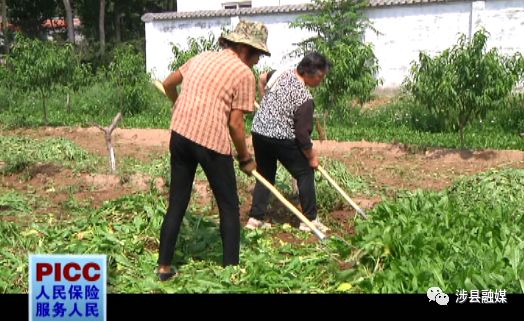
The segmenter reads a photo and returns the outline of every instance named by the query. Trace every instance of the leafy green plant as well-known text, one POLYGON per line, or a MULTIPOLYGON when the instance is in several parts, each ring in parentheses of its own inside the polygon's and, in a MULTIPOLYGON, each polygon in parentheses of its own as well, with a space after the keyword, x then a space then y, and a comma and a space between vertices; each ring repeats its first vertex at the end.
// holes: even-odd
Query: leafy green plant
POLYGON ((144 57, 142 53, 136 51, 134 47, 130 45, 126 45, 116 49, 114 58, 112 62, 109 66, 108 75, 112 83, 116 86, 120 100, 120 109, 127 115, 137 114, 143 111, 147 108, 149 99, 145 93, 144 89, 150 81, 150 75, 144 70, 144 57))
POLYGON ((189 37, 187 38, 188 48, 184 49, 180 46, 176 44, 172 44, 172 51, 174 56, 173 60, 169 66, 171 70, 175 70, 184 64, 191 58, 202 52, 207 51, 218 51, 220 47, 218 43, 218 39, 214 36, 211 32, 206 39, 206 37, 196 37, 198 38, 189 37))
POLYGON ((333 63, 333 67, 322 84, 317 91, 320 106, 326 110, 336 108, 338 112, 344 113, 342 102, 347 98, 356 99, 361 104, 371 98, 372 92, 380 82, 375 77, 378 71, 378 61, 373 52, 372 45, 363 41, 365 30, 371 26, 369 20, 364 13, 368 0, 344 0, 340 1, 330 0, 315 0, 316 13, 299 16, 296 21, 291 24, 292 27, 302 28, 314 32, 314 36, 303 41, 299 44, 300 48, 299 53, 309 50, 316 50, 323 54, 333 63))
POLYGON ((498 103, 508 96, 516 84, 524 75, 524 59, 519 52, 511 57, 501 56, 495 48, 487 51, 486 47, 488 38, 487 32, 481 29, 475 33, 470 42, 465 35, 461 35, 456 45, 433 58, 424 53, 420 53, 418 62, 413 62, 410 75, 405 82, 405 86, 408 92, 412 94, 416 101, 444 119, 450 127, 459 132, 461 146, 464 147, 464 132, 467 125, 474 119, 484 119, 488 111, 496 107, 498 103))
POLYGON ((25 137, 9 136, 0 136, 0 160, 5 161, 6 165, 2 170, 4 174, 23 171, 31 165, 37 163, 56 163, 62 165, 74 166, 78 170, 93 169, 99 161, 97 158, 92 156, 72 142, 66 139, 60 138, 55 138, 38 140, 25 137))
MULTIPOLYGON (((93 208, 72 198, 60 205, 69 214, 58 218, 50 212, 45 214, 46 200, 0 188, 0 214, 10 218, 16 216, 16 222, 0 220, 0 292, 5 293, 19 293, 27 290, 27 253, 102 253, 108 255, 109 278, 108 291, 114 293, 319 293, 354 292, 374 293, 385 292, 404 293, 425 292, 429 286, 439 286, 446 292, 453 293, 457 289, 506 289, 510 292, 524 292, 524 262, 521 255, 524 245, 519 233, 523 229, 524 171, 519 169, 508 169, 481 174, 461 180, 444 192, 404 192, 369 211, 370 220, 355 219, 357 232, 353 239, 331 238, 323 242, 310 242, 311 235, 282 224, 269 230, 243 231, 241 243, 241 264, 235 267, 221 268, 221 251, 218 212, 192 202, 183 220, 174 260, 180 273, 174 282, 158 283, 154 270, 157 264, 159 233, 166 207, 166 196, 153 189, 147 193, 138 193, 106 202, 100 208, 93 208), (340 263, 355 265, 341 270, 340 263), (32 215, 37 208, 39 215, 32 215)), ((21 150, 32 156, 31 160, 85 161, 83 152, 59 140, 33 140, 17 137, 0 137, 0 156, 11 150, 21 150)), ((322 164, 349 193, 367 193, 367 185, 358 178, 350 175, 342 163, 323 159, 322 164)), ((149 166, 142 164, 128 164, 130 168, 158 175, 165 171, 168 158, 157 159, 149 166)), ((237 170, 240 191, 255 181, 237 170)), ((318 182, 319 199, 325 196, 318 182)), ((46 202, 57 205, 50 196, 46 202)))
POLYGON ((75 68, 71 76, 70 82, 63 84, 66 90, 68 95, 67 108, 67 112, 71 114, 72 108, 72 104, 71 100, 74 95, 68 96, 72 93, 76 93, 82 88, 89 84, 93 77, 89 66, 84 64, 79 64, 77 68, 75 68))
MULTIPOLYGON (((321 158, 321 163, 324 168, 340 187, 350 195, 354 195, 355 193, 364 194, 368 194, 370 190, 369 185, 359 177, 352 175, 344 164, 338 161, 325 158, 321 158)), ((341 209, 346 202, 335 189, 320 173, 316 173, 316 191, 318 208, 327 213, 336 209, 341 209)))
POLYGON ((28 203, 27 197, 20 193, 11 190, 3 191, 5 190, 0 190, 2 192, 0 195, 0 210, 1 208, 0 215, 7 213, 10 215, 11 211, 16 212, 22 212, 26 213, 30 212, 30 207, 28 203))
POLYGON ((445 192, 408 192, 394 200, 379 204, 370 215, 371 220, 360 222, 357 226, 357 234, 352 243, 362 251, 357 275, 352 274, 351 278, 364 292, 411 293, 424 293, 430 286, 439 286, 444 292, 453 293, 458 289, 504 289, 511 293, 524 292, 524 262, 520 255, 524 249, 524 241, 519 237, 524 226, 523 194, 524 171, 519 169, 508 169, 501 171, 492 171, 459 181, 445 192))
POLYGON ((72 82, 74 75, 81 66, 71 44, 66 44, 62 46, 53 43, 36 40, 32 40, 21 35, 17 34, 14 46, 10 54, 7 58, 7 63, 10 74, 17 87, 29 91, 33 91, 37 90, 40 94, 42 101, 44 123, 48 125, 48 111, 46 102, 51 92, 59 85, 63 85, 72 82))
POLYGON ((269 293, 312 293, 335 292, 338 285, 335 279, 335 262, 315 244, 283 244, 276 246, 269 235, 265 235, 257 231, 242 234, 241 264, 236 267, 221 268, 222 253, 217 213, 204 213, 197 208, 190 208, 184 219, 174 259, 180 273, 175 282, 159 283, 154 272, 157 263, 159 230, 166 210, 165 197, 154 193, 132 195, 108 202, 100 209, 76 208, 68 220, 60 221, 49 219, 22 227, 15 224, 0 221, 0 231, 3 236, 0 242, 0 291, 10 293, 24 291, 27 287, 27 252, 64 253, 103 253, 108 255, 109 281, 108 291, 112 293, 250 293, 256 292, 269 293))

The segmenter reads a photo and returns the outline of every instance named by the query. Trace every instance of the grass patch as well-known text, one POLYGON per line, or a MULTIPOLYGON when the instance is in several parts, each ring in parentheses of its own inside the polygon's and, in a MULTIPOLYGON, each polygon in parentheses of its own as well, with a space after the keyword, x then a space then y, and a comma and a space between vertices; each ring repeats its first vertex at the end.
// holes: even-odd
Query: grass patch
POLYGON ((0 160, 6 163, 1 170, 2 174, 18 173, 37 163, 52 163, 62 166, 66 166, 80 172, 87 171, 93 171, 101 162, 100 158, 91 155, 83 149, 69 140, 62 138, 34 139, 26 137, 12 136, 0 136, 0 160))
MULTIPOLYGON (((524 201, 524 170, 509 169, 489 172, 460 180, 447 190, 440 192, 405 192, 369 211, 371 219, 367 221, 356 218, 357 235, 351 239, 331 238, 322 243, 307 241, 312 236, 283 224, 267 231, 242 231, 241 264, 236 267, 221 268, 222 253, 217 214, 192 203, 181 227, 174 262, 181 275, 171 282, 159 283, 155 274, 160 226, 166 209, 165 196, 152 192, 130 195, 104 204, 102 208, 94 209, 75 206, 65 219, 58 221, 51 214, 24 226, 11 222, 0 221, 0 231, 3 236, 0 242, 0 287, 3 293, 18 293, 27 291, 27 253, 99 253, 108 255, 110 293, 335 293, 343 291, 370 293, 423 293, 431 286, 440 286, 444 292, 453 293, 457 289, 505 289, 509 292, 522 292, 524 265, 521 255, 524 245, 520 232, 524 226, 524 212, 521 205, 524 201), (284 233, 296 241, 287 242, 278 237, 284 233), (349 269, 341 269, 340 262, 355 266, 349 269)), ((26 212, 30 207, 28 200, 14 192, 0 198, 3 204, 26 212)), ((365 191, 364 185, 355 190, 365 191)))
MULTIPOLYGON (((449 129, 446 123, 423 108, 405 99, 398 99, 389 104, 372 109, 346 108, 343 114, 333 114, 327 121, 327 131, 328 139, 341 141, 348 140, 355 141, 364 140, 434 147, 459 148, 460 141, 457 133, 449 129)), ((91 126, 95 123, 108 125, 119 110, 120 101, 109 84, 97 82, 71 94, 72 107, 69 112, 66 105, 66 93, 59 90, 50 94, 48 105, 50 126, 91 126)), ((484 148, 524 150, 524 139, 518 134, 524 131, 524 95, 515 95, 498 104, 493 110, 489 111, 483 121, 477 120, 468 125, 465 131, 465 146, 470 149, 480 149, 484 148)), ((5 98, 3 103, 0 99, 0 128, 36 127, 44 125, 39 97, 34 93, 25 93, 15 89, 0 88, 0 96, 5 98)), ((132 115, 125 115, 120 125, 123 128, 168 128, 171 118, 171 102, 156 91, 152 85, 148 85, 142 89, 142 95, 148 99, 148 109, 132 115)), ((247 133, 250 131, 253 115, 247 115, 246 120, 247 133)), ((315 139, 319 135, 314 131, 315 139)))
MULTIPOLYGON (((388 104, 372 109, 351 108, 346 110, 346 115, 333 115, 328 121, 327 129, 328 139, 343 141, 355 141, 364 140, 391 143, 400 143, 425 147, 459 148, 460 144, 458 133, 449 129, 442 119, 436 117, 428 111, 413 103, 406 100, 398 100, 388 104)), ((509 149, 524 150, 524 140, 519 134, 524 128, 524 98, 515 96, 500 104, 495 110, 488 112, 484 121, 477 120, 465 128, 465 143, 467 148, 474 149, 492 148, 497 149, 509 149)))
POLYGON ((441 192, 408 192, 391 201, 380 203, 371 214, 371 220, 359 223, 353 244, 362 251, 359 268, 348 272, 345 277, 361 291, 375 293, 424 293, 430 286, 438 286, 446 293, 454 293, 458 289, 504 289, 511 293, 524 293, 524 261, 521 254, 524 249, 524 240, 520 237, 524 224, 524 169, 505 169, 481 174, 458 181, 450 188, 441 192))

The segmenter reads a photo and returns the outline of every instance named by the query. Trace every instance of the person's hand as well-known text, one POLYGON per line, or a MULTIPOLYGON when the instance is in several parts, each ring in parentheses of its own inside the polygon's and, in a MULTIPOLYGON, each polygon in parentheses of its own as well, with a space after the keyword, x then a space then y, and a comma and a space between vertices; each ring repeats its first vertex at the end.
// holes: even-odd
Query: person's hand
POLYGON ((319 165, 319 159, 317 155, 313 155, 308 161, 309 161, 309 166, 314 169, 317 169, 319 165))
POLYGON ((249 158, 242 160, 238 159, 239 163, 240 170, 246 174, 246 175, 251 176, 253 170, 256 170, 256 163, 254 159, 250 156, 249 158))
POLYGON ((317 169, 319 165, 319 158, 316 151, 312 148, 308 149, 304 149, 303 152, 304 155, 308 161, 309 166, 314 169, 317 169))

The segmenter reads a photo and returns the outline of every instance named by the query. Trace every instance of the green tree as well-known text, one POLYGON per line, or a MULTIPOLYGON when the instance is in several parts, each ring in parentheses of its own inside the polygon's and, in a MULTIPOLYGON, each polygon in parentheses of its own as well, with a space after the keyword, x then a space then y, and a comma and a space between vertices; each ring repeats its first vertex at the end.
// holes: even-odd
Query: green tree
POLYGON ((488 110, 495 108, 501 100, 507 97, 518 82, 524 75, 524 59, 520 53, 507 57, 500 55, 495 47, 487 52, 486 45, 489 36, 485 30, 478 30, 470 41, 464 34, 460 36, 457 44, 433 58, 424 53, 420 53, 418 62, 413 62, 409 76, 404 82, 405 87, 418 103, 426 107, 439 117, 442 117, 450 128, 459 132, 462 147, 464 147, 464 131, 467 124, 475 118, 483 119, 488 110))
POLYGON ((146 8, 148 12, 158 12, 169 11, 174 12, 172 11, 177 11, 177 1, 175 0, 147 0, 146 3, 146 8))
POLYGON ((106 44, 105 39, 106 39, 105 34, 105 12, 106 4, 105 0, 100 0, 99 3, 99 17, 98 21, 99 29, 99 37, 100 51, 100 55, 104 55, 105 51, 106 44))
POLYGON ((375 78, 378 70, 378 62, 374 54, 372 46, 363 40, 365 31, 371 27, 369 20, 363 13, 368 4, 368 0, 314 0, 316 12, 299 16, 296 21, 292 23, 291 27, 300 28, 312 31, 315 35, 299 43, 299 53, 309 50, 316 50, 323 54, 334 64, 323 85, 318 88, 317 96, 323 106, 339 106, 343 98, 357 99, 360 104, 370 99, 373 91, 380 82, 375 78))
POLYGON ((46 20, 51 18, 56 14, 58 6, 57 0, 41 0, 37 1, 31 0, 7 0, 8 15, 11 23, 20 28, 23 33, 32 38, 41 36, 43 30, 42 23, 46 20))
POLYGON ((1 0, 0 5, 1 3, 1 18, 2 18, 0 26, 0 31, 2 34, 6 31, 3 30, 7 29, 8 24, 7 9, 7 4, 6 0, 1 0))
POLYGON ((176 70, 185 63, 191 58, 202 52, 207 51, 216 51, 220 49, 220 46, 218 45, 218 41, 211 32, 206 39, 206 37, 198 37, 196 38, 188 37, 188 49, 183 49, 179 46, 175 44, 172 45, 172 51, 174 56, 173 60, 169 66, 171 70, 176 70))
POLYGON ((122 43, 132 43, 138 48, 144 48, 145 34, 144 26, 141 17, 144 13, 151 11, 162 11, 161 6, 163 1, 143 0, 75 0, 75 5, 76 11, 82 22, 82 33, 85 37, 87 45, 81 49, 86 60, 91 62, 96 70, 100 66, 107 66, 112 60, 115 48, 122 43))
POLYGON ((73 14, 73 10, 71 0, 62 0, 64 7, 65 14, 66 18, 65 20, 67 24, 67 40, 71 43, 75 43, 74 27, 73 14))
POLYGON ((48 125, 48 117, 46 101, 50 92, 60 85, 64 86, 72 82, 80 64, 74 52, 73 46, 69 43, 62 46, 49 42, 45 42, 35 39, 30 39, 20 34, 16 34, 15 43, 10 54, 7 58, 7 64, 11 78, 16 85, 20 88, 27 91, 38 91, 42 99, 44 123, 48 125))
POLYGON ((148 103, 147 98, 143 92, 143 88, 150 86, 150 76, 145 70, 145 59, 142 53, 137 51, 132 45, 122 45, 115 50, 115 55, 113 61, 109 66, 109 70, 108 74, 109 78, 118 90, 120 101, 120 109, 126 115, 135 114, 141 112, 146 108, 148 103))
POLYGON ((162 11, 162 1, 140 0, 75 0, 77 12, 82 21, 83 33, 87 39, 93 42, 99 42, 101 38, 100 30, 101 14, 103 11, 104 17, 102 20, 105 39, 109 47, 112 43, 116 43, 139 39, 144 37, 145 33, 141 17, 145 13, 151 11, 162 11), (100 10, 101 4, 104 4, 104 11, 100 10))

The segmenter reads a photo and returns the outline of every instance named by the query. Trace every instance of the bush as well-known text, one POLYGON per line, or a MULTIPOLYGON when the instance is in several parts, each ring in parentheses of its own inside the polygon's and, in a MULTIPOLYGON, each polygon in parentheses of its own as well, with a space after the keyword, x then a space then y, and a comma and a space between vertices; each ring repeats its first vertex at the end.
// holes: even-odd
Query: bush
POLYGON ((415 101, 443 119, 448 127, 459 132, 462 148, 464 145, 464 132, 466 125, 476 118, 482 120, 489 110, 496 108, 507 97, 518 82, 524 75, 524 58, 518 53, 511 57, 502 57, 495 48, 486 52, 486 47, 488 36, 484 30, 478 30, 469 42, 463 34, 456 45, 433 58, 424 53, 420 53, 419 62, 413 62, 410 75, 405 82, 405 88, 414 97, 415 101))
POLYGON ((523 273, 524 265, 521 254, 524 249, 524 242, 519 236, 524 225, 524 211, 521 205, 524 200, 524 171, 520 169, 507 169, 500 171, 493 171, 462 179, 444 192, 408 192, 394 200, 383 202, 373 209, 370 220, 358 223, 356 236, 352 243, 364 253, 353 279, 362 276, 357 283, 361 291, 375 293, 424 293, 430 286, 440 286, 443 291, 449 293, 458 289, 504 289, 511 293, 520 293, 524 291, 523 273))
POLYGON ((365 16, 364 11, 368 4, 368 0, 315 0, 314 2, 318 9, 314 14, 302 15, 290 26, 302 28, 313 32, 317 35, 299 43, 299 52, 303 52, 311 49, 316 50, 324 55, 334 64, 322 85, 317 89, 317 95, 321 108, 336 107, 334 111, 343 116, 347 116, 344 112, 344 99, 357 100, 360 105, 371 99, 372 92, 380 82, 375 77, 378 71, 378 61, 374 54, 372 46, 363 42, 365 30, 370 26, 369 19, 365 16))
POLYGON ((207 38, 205 37, 198 37, 196 38, 188 37, 188 49, 185 50, 173 43, 172 50, 174 58, 170 65, 169 64, 170 69, 174 71, 187 62, 191 58, 197 55, 202 52, 207 51, 217 51, 221 48, 218 43, 218 39, 215 38, 214 34, 210 33, 207 38))
POLYGON ((26 91, 37 91, 42 99, 44 124, 48 124, 48 114, 46 101, 52 90, 59 86, 74 84, 75 74, 79 73, 80 63, 78 58, 75 54, 72 45, 68 44, 61 46, 53 43, 30 39, 25 37, 20 34, 17 34, 13 48, 7 59, 9 78, 17 87, 26 91))
POLYGON ((144 89, 150 81, 151 77, 145 70, 145 57, 131 45, 126 45, 116 49, 114 60, 109 66, 109 70, 106 75, 116 87, 118 96, 120 100, 119 106, 125 115, 130 115, 139 113, 146 109, 149 100, 147 95, 144 94, 144 89))
POLYGON ((524 131, 524 94, 520 93, 521 94, 516 94, 509 97, 500 103, 493 112, 489 113, 481 124, 484 126, 493 126, 510 133, 519 133, 524 131))

